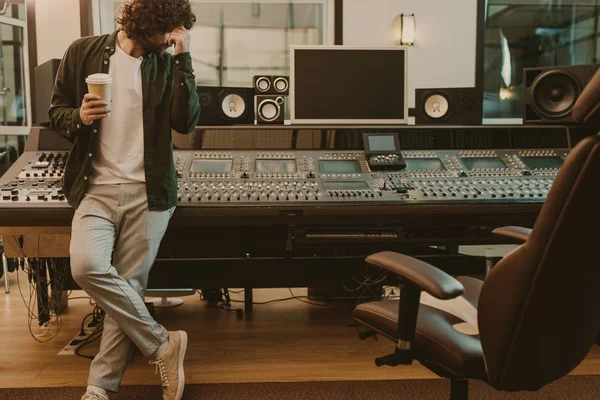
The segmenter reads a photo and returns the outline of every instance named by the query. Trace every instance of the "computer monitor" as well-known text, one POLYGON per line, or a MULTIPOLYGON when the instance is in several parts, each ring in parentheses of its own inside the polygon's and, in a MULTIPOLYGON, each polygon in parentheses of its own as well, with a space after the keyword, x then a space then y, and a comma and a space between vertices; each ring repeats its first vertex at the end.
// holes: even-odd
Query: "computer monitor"
POLYGON ((408 117, 407 78, 407 47, 361 47, 339 46, 291 46, 290 92, 291 124, 386 124, 391 125, 407 123, 408 117))

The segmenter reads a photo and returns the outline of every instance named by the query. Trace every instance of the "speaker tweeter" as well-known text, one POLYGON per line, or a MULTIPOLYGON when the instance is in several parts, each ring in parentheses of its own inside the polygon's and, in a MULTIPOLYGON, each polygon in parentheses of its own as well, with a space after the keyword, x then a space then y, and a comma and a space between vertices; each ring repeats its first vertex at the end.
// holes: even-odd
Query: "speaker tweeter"
POLYGON ((276 76, 266 75, 258 75, 253 77, 253 84, 254 90, 256 95, 268 95, 272 94, 281 95, 289 95, 289 76, 282 76, 274 75, 276 76))

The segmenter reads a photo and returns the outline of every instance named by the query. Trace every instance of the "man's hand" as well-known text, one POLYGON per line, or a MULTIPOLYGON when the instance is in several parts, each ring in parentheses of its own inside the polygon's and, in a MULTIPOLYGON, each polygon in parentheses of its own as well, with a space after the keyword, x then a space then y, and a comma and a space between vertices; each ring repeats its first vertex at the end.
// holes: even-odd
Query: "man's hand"
POLYGON ((175 45, 174 53, 175 55, 188 52, 190 51, 191 37, 190 32, 186 30, 184 26, 180 26, 172 31, 168 39, 169 46, 175 45))
POLYGON ((110 110, 108 108, 108 103, 96 95, 92 95, 88 93, 89 94, 85 94, 80 111, 80 117, 84 125, 88 126, 92 124, 96 120, 107 118, 110 114, 110 110))

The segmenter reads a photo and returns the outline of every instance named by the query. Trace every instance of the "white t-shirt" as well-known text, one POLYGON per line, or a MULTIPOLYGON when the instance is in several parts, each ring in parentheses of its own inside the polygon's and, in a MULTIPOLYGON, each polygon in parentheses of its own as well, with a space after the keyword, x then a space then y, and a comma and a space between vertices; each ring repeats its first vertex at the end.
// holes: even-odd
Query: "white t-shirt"
POLYGON ((110 116, 100 121, 96 152, 92 161, 93 173, 90 183, 95 184, 113 184, 137 182, 145 182, 144 159, 143 102, 141 67, 143 57, 135 58, 127 54, 119 47, 117 42, 114 54, 110 58, 109 74, 113 80, 112 87, 112 108, 110 116))

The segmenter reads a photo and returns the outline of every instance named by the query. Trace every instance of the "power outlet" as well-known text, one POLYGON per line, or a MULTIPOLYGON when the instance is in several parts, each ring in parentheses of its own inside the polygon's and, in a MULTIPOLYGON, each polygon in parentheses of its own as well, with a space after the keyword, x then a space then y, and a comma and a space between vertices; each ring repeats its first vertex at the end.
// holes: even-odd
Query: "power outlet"
POLYGON ((93 335, 101 324, 99 321, 91 320, 84 328, 84 334, 81 336, 79 331, 76 336, 64 347, 63 347, 58 354, 59 356, 64 355, 74 355, 76 348, 88 338, 93 335))

